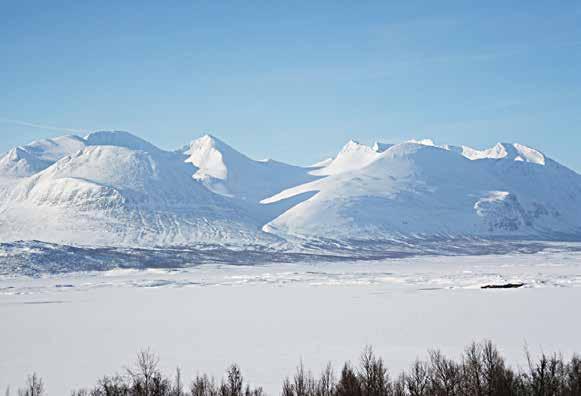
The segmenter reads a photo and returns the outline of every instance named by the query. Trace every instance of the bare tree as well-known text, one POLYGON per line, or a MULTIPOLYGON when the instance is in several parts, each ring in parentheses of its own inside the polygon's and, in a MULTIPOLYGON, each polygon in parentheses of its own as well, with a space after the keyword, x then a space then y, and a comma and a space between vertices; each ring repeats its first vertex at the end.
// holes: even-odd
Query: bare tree
POLYGON ((403 373, 393 382, 392 389, 392 395, 395 396, 408 396, 408 394, 406 390, 406 378, 404 373, 403 373))
POLYGON ((460 394, 461 376, 461 369, 459 365, 453 361, 447 358, 438 350, 433 350, 429 352, 430 362, 430 379, 432 390, 435 394, 449 396, 454 396, 460 394))
MULTIPOLYGON (((491 342, 487 341, 468 346, 459 362, 448 359, 439 351, 429 351, 429 361, 417 360, 409 369, 394 380, 390 379, 382 359, 375 356, 371 348, 365 348, 361 358, 361 367, 356 371, 346 362, 337 382, 332 368, 329 363, 317 379, 300 363, 292 380, 287 377, 282 388, 282 396, 454 396, 459 395, 482 396, 581 396, 581 358, 575 354, 568 362, 560 355, 542 355, 535 361, 527 351, 528 371, 515 370, 507 366, 503 357, 491 342)), ((134 367, 127 370, 127 375, 101 378, 93 389, 75 391, 70 396, 265 396, 261 388, 254 389, 244 383, 240 368, 234 364, 229 367, 222 381, 218 384, 206 375, 196 377, 188 391, 184 390, 181 370, 177 369, 173 379, 162 374, 158 368, 158 358, 148 350, 139 353, 134 367)), ((41 379, 34 374, 28 377, 26 387, 18 391, 18 396, 44 396, 44 387, 41 379)), ((10 390, 6 389, 6 396, 10 396, 10 390)))
POLYGON ((218 396, 218 391, 214 380, 209 378, 206 374, 201 376, 199 374, 194 380, 191 385, 190 390, 191 396, 218 396))
POLYGON ((383 396, 387 394, 389 384, 389 380, 387 370, 384 366, 382 359, 376 357, 371 347, 367 346, 361 356, 361 364, 359 376, 363 395, 368 396, 383 396))
POLYGON ((25 389, 21 389, 17 392, 19 396, 44 396, 44 385, 42 379, 35 373, 34 373, 27 378, 27 384, 25 389))
POLYGON ((295 394, 293 386, 289 378, 287 376, 283 382, 283 383, 281 395, 284 396, 294 396, 295 394))
POLYGON ((481 347, 474 342, 465 349, 462 360, 463 381, 462 390, 465 394, 470 394, 476 396, 484 396, 483 384, 484 380, 482 376, 483 370, 481 347))
POLYGON ((299 365, 296 370, 294 378, 293 389, 295 396, 311 396, 314 394, 315 386, 315 382, 311 373, 306 371, 303 364, 302 359, 299 365))
POLYGON ((330 361, 323 370, 321 374, 318 382, 316 386, 316 396, 333 396, 335 393, 335 378, 332 366, 330 361))
POLYGON ((404 375, 407 390, 411 396, 424 396, 428 394, 429 379, 428 370, 427 364, 417 359, 411 368, 409 374, 404 375))
POLYGON ((227 374, 225 388, 225 394, 222 396, 242 396, 243 383, 243 379, 240 368, 236 364, 232 364, 227 370, 227 374))
POLYGON ((172 396, 184 396, 184 389, 182 381, 182 377, 180 367, 176 368, 176 372, 174 384, 174 388, 172 390, 172 396))

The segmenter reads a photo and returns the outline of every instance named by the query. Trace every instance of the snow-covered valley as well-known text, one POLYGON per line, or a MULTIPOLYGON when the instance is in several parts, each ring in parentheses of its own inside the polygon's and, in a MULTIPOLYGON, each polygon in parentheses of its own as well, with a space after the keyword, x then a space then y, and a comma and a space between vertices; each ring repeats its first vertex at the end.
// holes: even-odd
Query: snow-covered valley
POLYGON ((307 368, 318 370, 330 359, 337 370, 345 359, 357 360, 364 345, 373 345, 394 374, 410 365, 416 356, 425 356, 426 349, 438 347, 451 357, 458 357, 464 346, 473 340, 492 339, 512 363, 526 366, 525 346, 532 352, 562 352, 565 356, 581 350, 578 330, 581 325, 580 317, 574 313, 581 294, 581 256, 575 243, 530 254, 519 253, 477 256, 422 256, 378 261, 304 262, 245 265, 208 264, 184 269, 119 269, 29 277, 5 274, 0 281, 0 306, 2 350, 0 388, 21 385, 28 373, 35 371, 44 377, 49 394, 67 394, 71 389, 92 384, 98 375, 112 374, 132 362, 137 351, 149 346, 160 356, 163 369, 170 374, 178 364, 188 378, 201 371, 220 377, 228 364, 237 361, 250 383, 264 385, 269 394, 278 394, 282 379, 302 360, 307 368), (524 283, 523 287, 510 289, 481 289, 486 285, 500 285, 524 283))
POLYGON ((167 372, 178 366, 193 376, 199 369, 219 377, 232 360, 240 364, 250 382, 264 385, 269 394, 277 394, 282 379, 301 360, 315 370, 331 359, 337 366, 346 359, 356 359, 364 345, 373 345, 392 370, 401 370, 431 347, 456 357, 467 343, 486 338, 495 341, 511 362, 524 363, 524 348, 568 353, 581 351, 579 315, 564 313, 563 306, 574 310, 581 292, 581 176, 538 151, 519 144, 499 144, 488 150, 434 144, 430 141, 410 141, 395 145, 378 143, 368 146, 350 141, 334 157, 309 167, 252 159, 208 134, 175 151, 165 151, 127 132, 97 132, 84 137, 68 136, 40 141, 12 149, 0 159, 0 337, 4 340, 0 362, 0 388, 20 385, 28 373, 35 371, 45 378, 49 394, 65 394, 131 362, 136 351, 149 346, 158 353, 167 372))

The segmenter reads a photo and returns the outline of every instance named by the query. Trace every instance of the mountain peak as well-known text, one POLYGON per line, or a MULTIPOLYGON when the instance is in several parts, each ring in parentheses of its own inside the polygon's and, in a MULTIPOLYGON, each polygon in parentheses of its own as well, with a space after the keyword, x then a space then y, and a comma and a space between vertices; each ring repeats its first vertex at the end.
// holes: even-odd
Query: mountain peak
POLYGON ((345 153, 357 151, 368 151, 372 149, 369 146, 362 144, 355 140, 351 139, 344 145, 340 152, 341 153, 345 153))
POLYGON ((31 156, 25 149, 20 146, 18 146, 13 148, 9 151, 7 155, 7 159, 10 161, 17 161, 22 159, 31 157, 31 156))
POLYGON ((519 157, 523 159, 524 161, 534 163, 541 165, 546 165, 546 159, 545 155, 541 152, 535 149, 522 145, 518 143, 514 143, 513 146, 519 153, 519 157))
POLYGON ((281 190, 297 184, 310 181, 315 178, 307 173, 309 169, 290 165, 270 159, 259 161, 254 160, 239 152, 219 139, 209 134, 205 134, 192 142, 185 152, 187 157, 185 161, 194 165, 197 169, 193 176, 194 179, 200 182, 212 192, 229 197, 235 197, 245 201, 257 203, 281 190))
POLYGON ((151 152, 161 151, 157 147, 141 138, 138 137, 126 131, 97 131, 91 133, 85 137, 86 144, 90 146, 96 146, 100 145, 124 147, 130 149, 151 152))
POLYGON ((377 158, 379 152, 373 148, 350 139, 343 147, 337 155, 336 157, 329 161, 322 167, 311 172, 312 175, 319 176, 323 176, 341 173, 360 168, 367 165, 377 158))
POLYGON ((185 161, 195 166, 199 169, 194 176, 195 179, 202 180, 213 178, 223 180, 227 178, 228 174, 228 169, 225 157, 232 153, 236 156, 237 152, 210 134, 205 134, 191 142, 185 153, 188 157, 185 161), (222 152, 227 150, 227 153, 222 152))
POLYGON ((43 170, 65 156, 70 155, 81 150, 85 147, 85 140, 75 135, 67 135, 48 139, 37 140, 23 146, 18 146, 11 149, 7 154, 0 158, 0 178, 5 177, 14 178, 26 177, 43 170))
POLYGON ((215 149, 221 152, 228 151, 237 155, 243 156, 243 154, 239 152, 220 139, 215 136, 211 134, 205 134, 200 137, 192 141, 188 147, 188 151, 192 153, 192 150, 204 150, 215 149))
POLYGON ((544 154, 537 150, 518 143, 513 143, 499 142, 496 145, 489 149, 481 151, 465 147, 463 153, 466 157, 473 160, 482 159, 503 159, 513 161, 527 162, 539 165, 546 165, 547 160, 544 154))
POLYGON ((437 145, 427 139, 392 145, 377 142, 371 147, 350 139, 334 158, 308 168, 289 165, 275 161, 255 161, 210 134, 200 136, 180 152, 166 152, 125 131, 99 131, 82 138, 62 136, 38 141, 14 148, 0 159, 0 187, 3 220, 0 225, 0 239, 31 237, 60 242, 123 243, 180 244, 226 236, 236 239, 239 231, 253 239, 263 229, 283 237, 310 237, 351 241, 361 239, 383 240, 418 236, 533 237, 568 235, 581 239, 581 176, 544 156, 541 152, 518 143, 500 143, 486 150, 477 150, 464 146, 437 145))
POLYGON ((214 145, 215 144, 220 140, 211 134, 205 134, 194 140, 197 141, 202 142, 214 145))
POLYGON ((407 142, 408 143, 412 143, 427 146, 436 146, 436 145, 432 139, 412 139, 407 142))
POLYGON ((375 142, 372 147, 372 150, 379 153, 383 152, 387 150, 392 147, 393 147, 393 144, 383 143, 379 142, 375 142))

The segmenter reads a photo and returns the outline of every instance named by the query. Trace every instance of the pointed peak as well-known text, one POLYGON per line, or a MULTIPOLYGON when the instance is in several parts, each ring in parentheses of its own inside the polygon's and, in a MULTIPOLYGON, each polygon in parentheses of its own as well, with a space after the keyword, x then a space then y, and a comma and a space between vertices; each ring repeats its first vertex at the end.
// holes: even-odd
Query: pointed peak
POLYGON ((196 152, 201 152, 210 150, 214 149, 220 152, 226 152, 231 153, 227 155, 232 155, 232 153, 237 153, 234 155, 243 155, 220 139, 211 134, 205 134, 190 142, 185 154, 192 154, 196 152))
POLYGON ((214 135, 207 133, 195 140, 204 141, 210 141, 212 142, 221 141, 214 136, 214 135))
POLYGON ((392 145, 394 144, 383 143, 379 142, 375 142, 372 147, 373 151, 380 153, 385 151, 394 146, 392 145))
POLYGON ((341 153, 351 152, 358 151, 369 151, 373 150, 369 146, 362 144, 355 140, 351 139, 344 145, 340 152, 341 153))
POLYGON ((249 161, 245 156, 234 149, 211 134, 205 134, 200 137, 192 141, 184 152, 187 157, 186 162, 194 165, 198 170, 194 176, 195 179, 205 180, 209 177, 217 179, 226 180, 228 176, 228 167, 230 163, 235 167, 242 162, 249 161))
POLYGON ((510 143, 502 142, 498 142, 491 150, 495 151, 496 152, 505 156, 510 152, 514 150, 514 146, 510 143))
POLYGON ((10 161, 17 161, 21 159, 26 158, 31 156, 22 146, 18 146, 13 148, 8 152, 7 156, 10 161))
POLYGON ((229 145, 221 139, 214 135, 209 133, 206 133, 190 142, 190 145, 206 146, 219 147, 226 147, 231 148, 231 146, 229 145))

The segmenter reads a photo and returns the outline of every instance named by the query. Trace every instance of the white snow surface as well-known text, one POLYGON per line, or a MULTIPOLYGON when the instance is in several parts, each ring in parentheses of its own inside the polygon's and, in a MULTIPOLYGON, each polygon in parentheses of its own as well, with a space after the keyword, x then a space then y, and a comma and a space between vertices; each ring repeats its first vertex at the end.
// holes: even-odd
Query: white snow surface
POLYGON ((346 359, 356 363, 364 346, 371 345, 385 361, 393 376, 411 365, 416 357, 425 357, 428 349, 439 348, 450 357, 457 358, 469 342, 489 339, 496 343, 511 364, 526 367, 525 346, 532 354, 562 352, 567 359, 572 353, 581 351, 579 334, 581 315, 565 314, 559 307, 569 307, 581 298, 581 255, 577 252, 556 249, 535 254, 458 257, 420 257, 378 262, 303 263, 248 266, 207 265, 181 270, 148 269, 143 271, 118 269, 100 273, 82 273, 34 278, 9 276, 0 279, 0 337, 4 341, 0 363, 0 389, 21 387, 30 372, 43 376, 49 395, 68 395, 73 388, 92 386, 99 377, 121 372, 133 362, 137 351, 148 347, 160 357, 163 370, 170 375, 178 365, 187 379, 203 371, 220 379, 226 367, 233 362, 239 363, 246 378, 254 385, 263 385, 268 394, 279 394, 284 376, 292 375, 299 361, 317 374, 329 360, 337 372, 346 359), (520 289, 486 290, 481 285, 510 283, 526 283, 520 289))
POLYGON ((544 238, 553 235, 578 235, 581 225, 581 176, 538 153, 519 145, 518 157, 505 155, 480 157, 460 155, 457 151, 437 146, 430 142, 421 141, 395 145, 380 153, 358 147, 353 152, 366 154, 366 165, 330 175, 322 179, 286 190, 262 202, 271 204, 309 191, 313 196, 290 209, 264 227, 266 231, 282 235, 304 237, 325 237, 337 239, 399 239, 412 236, 419 237, 441 236, 530 237, 544 238))
POLYGON ((338 174, 361 168, 374 161, 378 155, 378 151, 374 150, 374 148, 361 144, 351 139, 330 162, 320 169, 316 169, 310 173, 324 176, 338 174))
POLYGON ((0 207, 0 234, 3 240, 40 240, 59 243, 139 246, 182 245, 202 241, 239 242, 272 241, 276 239, 260 232, 258 223, 241 208, 192 180, 190 166, 184 163, 181 155, 160 150, 137 138, 125 133, 99 133, 87 137, 87 146, 81 151, 63 158, 44 170, 5 190, 0 207))
POLYGON ((76 136, 69 135, 49 139, 39 140, 23 146, 19 146, 12 149, 0 158, 0 178, 13 178, 24 177, 32 175, 47 168, 61 158, 74 153, 83 149, 86 143, 84 139, 76 136))
POLYGON ((316 177, 309 175, 309 168, 294 166, 272 160, 256 161, 235 150, 224 142, 210 135, 206 135, 192 142, 185 153, 187 157, 186 162, 193 164, 197 169, 193 177, 201 182, 210 190, 218 194, 230 197, 234 197, 249 202, 256 203, 284 189, 316 179, 316 177))
POLYGON ((165 151, 138 137, 123 131, 100 131, 84 137, 66 136, 39 141, 12 149, 0 159, 0 242, 35 240, 64 244, 123 246, 180 246, 198 242, 249 244, 271 244, 278 240, 302 244, 306 241, 365 241, 420 240, 428 238, 501 238, 551 240, 581 240, 581 176, 534 149, 518 144, 500 143, 488 150, 478 150, 463 146, 438 145, 428 139, 392 144, 376 143, 371 147, 350 140, 335 157, 310 167, 295 166, 272 160, 255 161, 209 134, 196 139, 185 149, 173 152, 165 151))

